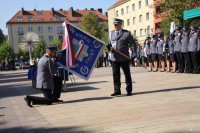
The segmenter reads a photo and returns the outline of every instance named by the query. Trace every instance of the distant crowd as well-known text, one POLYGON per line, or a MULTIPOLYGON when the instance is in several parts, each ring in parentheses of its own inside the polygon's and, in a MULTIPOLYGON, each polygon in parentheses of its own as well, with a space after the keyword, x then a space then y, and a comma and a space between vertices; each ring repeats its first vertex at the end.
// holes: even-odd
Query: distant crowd
MULTIPOLYGON (((160 67, 160 72, 182 73, 191 73, 196 74, 200 73, 200 29, 197 27, 191 27, 191 29, 184 27, 177 26, 174 32, 169 35, 166 39, 164 39, 164 35, 161 33, 149 36, 146 39, 143 46, 139 46, 137 50, 137 53, 133 53, 131 49, 129 49, 129 55, 131 58, 130 65, 135 66, 139 66, 148 67, 148 72, 158 72, 160 67), (134 55, 132 54, 136 54, 136 56, 134 55)), ((111 66, 113 64, 110 60, 110 53, 105 51, 104 50, 103 54, 98 61, 96 66, 99 67, 107 66, 111 66)))

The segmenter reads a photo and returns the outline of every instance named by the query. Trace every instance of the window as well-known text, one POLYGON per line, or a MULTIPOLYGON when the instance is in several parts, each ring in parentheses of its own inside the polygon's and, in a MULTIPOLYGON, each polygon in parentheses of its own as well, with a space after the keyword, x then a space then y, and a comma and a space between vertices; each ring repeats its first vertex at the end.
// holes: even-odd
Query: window
POLYGON ((126 12, 128 15, 129 11, 129 6, 127 6, 126 8, 126 12))
POLYGON ((19 35, 23 34, 23 28, 22 27, 18 27, 18 33, 19 35))
POLYGON ((53 36, 49 36, 49 42, 53 41, 53 36))
POLYGON ((142 23, 142 15, 140 15, 139 18, 139 23, 142 23))
POLYGON ((147 26, 147 34, 150 34, 150 26, 147 26))
POLYGON ((33 21, 33 17, 32 16, 28 16, 28 21, 33 21))
POLYGON ((48 26, 48 32, 52 32, 53 30, 52 26, 48 26))
POLYGON ((62 34, 63 32, 63 26, 58 26, 58 30, 57 28, 58 32, 58 34, 62 34))
POLYGON ((43 29, 40 25, 38 28, 38 33, 43 33, 43 29))
POLYGON ((130 19, 127 19, 127 26, 131 25, 130 24, 130 19))
POLYGON ((62 41, 63 40, 63 36, 58 36, 58 39, 62 41))
POLYGON ((146 19, 148 22, 149 18, 149 13, 146 13, 146 19))
POLYGON ((141 1, 138 2, 139 9, 141 9, 141 1))
POLYGON ((18 16, 18 18, 17 16, 18 22, 22 22, 23 18, 22 16, 18 16))
POLYGON ((142 36, 142 33, 143 29, 140 29, 140 36, 142 36))
POLYGON ((145 5, 148 6, 149 4, 149 0, 145 0, 145 5))
POLYGON ((133 26, 135 24, 136 20, 136 19, 137 18, 133 17, 133 26))
POLYGON ((116 12, 116 17, 118 17, 119 16, 118 9, 116 12))
POLYGON ((124 9, 122 7, 121 11, 121 15, 125 14, 124 13, 124 9))
POLYGON ((135 4, 132 4, 132 11, 135 11, 135 4))
POLYGON ((33 32, 33 28, 32 27, 28 27, 28 32, 33 32))
POLYGON ((136 37, 136 30, 134 30, 134 34, 136 37))

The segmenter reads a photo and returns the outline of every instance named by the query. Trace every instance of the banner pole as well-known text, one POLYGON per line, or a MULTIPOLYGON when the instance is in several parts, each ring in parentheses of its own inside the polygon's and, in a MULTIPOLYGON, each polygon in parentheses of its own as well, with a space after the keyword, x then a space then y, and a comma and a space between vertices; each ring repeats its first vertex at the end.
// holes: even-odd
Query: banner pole
POLYGON ((114 49, 116 48, 112 48, 110 49, 117 53, 130 60, 131 60, 131 58, 118 50, 114 49))

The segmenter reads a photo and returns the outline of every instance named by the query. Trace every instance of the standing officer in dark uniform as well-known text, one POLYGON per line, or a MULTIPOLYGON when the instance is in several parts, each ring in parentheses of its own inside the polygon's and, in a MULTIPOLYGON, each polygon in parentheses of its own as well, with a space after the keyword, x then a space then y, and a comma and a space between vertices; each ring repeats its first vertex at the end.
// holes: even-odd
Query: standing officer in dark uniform
POLYGON ((191 62, 188 54, 188 50, 189 36, 189 30, 186 26, 185 28, 184 26, 183 31, 181 38, 181 42, 182 44, 181 49, 182 57, 183 57, 185 62, 184 63, 184 72, 186 73, 190 73, 191 71, 191 62))
POLYGON ((136 52, 137 48, 136 44, 133 38, 133 37, 129 31, 122 29, 122 26, 123 20, 119 19, 114 19, 113 23, 115 27, 115 30, 111 31, 110 35, 109 36, 109 43, 107 46, 108 50, 111 50, 112 55, 113 53, 112 66, 113 75, 114 85, 114 93, 110 95, 112 96, 121 95, 121 89, 120 91, 121 86, 120 75, 120 66, 124 72, 125 76, 126 86, 127 96, 133 95, 132 94, 132 82, 129 64, 130 63, 130 59, 128 59, 122 55, 123 54, 127 56, 129 57, 129 53, 128 48, 129 50, 129 43, 131 47, 132 50, 136 52), (117 51, 111 49, 116 49, 118 52, 117 51), (119 52, 123 53, 121 54, 119 54, 119 52))
POLYGON ((174 40, 175 36, 172 32, 172 34, 170 34, 168 43, 169 47, 170 62, 172 63, 172 69, 173 67, 172 73, 175 73, 177 68, 177 62, 176 64, 177 60, 176 62, 176 56, 174 51, 175 41, 174 40))
POLYGON ((199 64, 197 63, 199 63, 198 54, 198 27, 192 27, 191 30, 189 43, 188 50, 190 56, 192 61, 193 69, 193 73, 195 74, 199 73, 199 69, 198 68, 199 64))
POLYGON ((165 70, 165 66, 164 53, 163 54, 164 50, 164 47, 163 49, 164 43, 163 36, 160 32, 157 36, 158 36, 157 49, 158 55, 158 59, 161 64, 161 66, 162 70, 159 72, 164 72, 165 70))
POLYGON ((157 72, 158 70, 158 56, 157 51, 158 53, 157 48, 157 36, 156 35, 152 35, 152 39, 150 44, 150 48, 151 58, 153 62, 154 69, 153 72, 157 72))
POLYGON ((152 70, 152 60, 150 52, 150 42, 151 38, 149 37, 147 37, 145 41, 145 47, 144 45, 145 49, 145 52, 146 54, 149 67, 148 73, 149 72, 153 71, 152 70))
POLYGON ((42 97, 29 96, 29 95, 24 98, 28 106, 32 107, 32 105, 39 104, 44 104, 49 105, 53 103, 54 102, 62 102, 62 100, 60 100, 55 97, 54 90, 55 88, 53 76, 56 72, 55 66, 53 61, 52 58, 54 58, 56 54, 56 47, 51 46, 46 49, 46 54, 39 60, 38 65, 37 73, 36 84, 36 88, 40 89, 42 92, 44 96, 44 98, 42 97))
POLYGON ((181 46, 182 46, 181 42, 181 38, 182 30, 181 32, 182 28, 179 26, 177 26, 176 29, 175 44, 174 49, 177 60, 178 65, 178 69, 177 73, 183 73, 184 71, 184 62, 181 52, 181 46))
POLYGON ((197 51, 198 65, 198 70, 200 73, 200 26, 198 29, 198 46, 197 51))

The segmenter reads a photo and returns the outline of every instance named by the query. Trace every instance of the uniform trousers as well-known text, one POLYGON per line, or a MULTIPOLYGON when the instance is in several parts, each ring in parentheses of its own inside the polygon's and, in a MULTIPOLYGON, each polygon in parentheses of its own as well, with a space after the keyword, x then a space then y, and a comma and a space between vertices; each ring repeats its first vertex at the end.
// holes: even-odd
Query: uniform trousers
POLYGON ((130 61, 120 62, 113 61, 112 64, 113 77, 114 85, 114 92, 117 93, 121 93, 121 89, 120 91, 121 85, 121 80, 120 71, 120 67, 121 67, 124 73, 125 77, 126 85, 126 89, 127 93, 131 93, 132 91, 132 80, 130 71, 129 62, 130 61))
POLYGON ((41 89, 42 94, 43 92, 44 97, 29 96, 27 96, 27 99, 33 102, 31 103, 34 105, 38 104, 36 105, 44 104, 48 105, 53 103, 54 99, 53 94, 51 89, 41 89))
POLYGON ((199 72, 198 65, 199 67, 198 61, 199 63, 198 58, 198 52, 190 52, 191 55, 191 59, 193 67, 193 73, 199 73, 199 72))
POLYGON ((62 78, 57 76, 55 76, 53 77, 54 85, 54 89, 52 90, 47 88, 47 89, 45 88, 46 89, 41 88, 43 89, 40 89, 44 96, 44 97, 28 96, 26 97, 30 100, 31 100, 33 105, 36 104, 47 104, 47 105, 51 104, 59 98, 60 98, 62 86, 62 78))
POLYGON ((180 51, 175 51, 176 58, 177 60, 178 68, 179 72, 184 72, 184 59, 180 51))
POLYGON ((198 72, 200 72, 200 49, 198 52, 197 50, 197 55, 198 67, 198 72))
POLYGON ((184 71, 187 72, 191 72, 192 68, 191 60, 189 56, 189 54, 187 51, 186 53, 182 53, 182 55, 184 59, 185 63, 184 61, 184 67, 185 67, 184 71))

